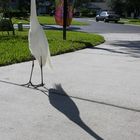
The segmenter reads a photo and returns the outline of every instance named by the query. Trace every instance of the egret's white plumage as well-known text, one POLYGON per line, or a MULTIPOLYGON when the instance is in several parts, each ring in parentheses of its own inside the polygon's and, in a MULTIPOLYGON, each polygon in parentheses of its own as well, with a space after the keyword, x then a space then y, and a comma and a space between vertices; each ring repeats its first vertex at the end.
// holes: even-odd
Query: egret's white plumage
POLYGON ((36 59, 37 60, 38 60, 41 70, 41 84, 35 85, 31 83, 33 82, 31 82, 34 66, 34 59, 32 62, 32 67, 29 81, 26 85, 25 83, 24 86, 33 86, 35 88, 42 86, 44 86, 43 79, 43 69, 42 67, 47 63, 51 68, 50 58, 50 54, 48 41, 42 27, 41 26, 38 21, 36 11, 36 0, 31 0, 31 9, 30 24, 30 28, 28 38, 29 44, 29 48, 32 54, 36 59))
POLYGON ((29 43, 29 48, 32 54, 36 59, 37 61, 38 59, 39 64, 43 66, 46 64, 48 64, 48 66, 51 66, 50 59, 50 54, 48 41, 42 27, 41 26, 38 21, 36 11, 36 2, 35 0, 31 0, 31 9, 30 24, 30 28, 28 37, 29 43))

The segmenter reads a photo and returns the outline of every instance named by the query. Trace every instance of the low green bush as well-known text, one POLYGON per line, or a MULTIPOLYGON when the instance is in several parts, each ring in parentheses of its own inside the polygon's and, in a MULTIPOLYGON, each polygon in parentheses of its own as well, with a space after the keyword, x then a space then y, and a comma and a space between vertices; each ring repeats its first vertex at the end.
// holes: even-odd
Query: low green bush
POLYGON ((1 19, 0 22, 0 31, 12 31, 14 35, 14 28, 11 20, 9 19, 1 19))
POLYGON ((12 11, 8 12, 5 12, 3 16, 6 18, 10 18, 14 17, 19 18, 28 18, 29 16, 30 15, 26 12, 16 11, 12 11))
POLYGON ((13 29, 13 25, 11 21, 12 20, 6 19, 1 19, 0 22, 0 31, 13 31, 14 27, 13 29))
POLYGON ((96 11, 92 9, 83 8, 80 10, 81 16, 86 17, 95 17, 96 15, 96 11))

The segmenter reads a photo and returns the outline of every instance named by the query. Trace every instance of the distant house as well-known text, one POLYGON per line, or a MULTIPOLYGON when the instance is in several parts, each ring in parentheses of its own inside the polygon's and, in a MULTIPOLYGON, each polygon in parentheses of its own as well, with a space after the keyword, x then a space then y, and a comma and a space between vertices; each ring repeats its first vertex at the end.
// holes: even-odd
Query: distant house
POLYGON ((10 0, 10 2, 9 6, 14 9, 16 9, 18 6, 19 0, 10 0))
POLYGON ((110 10, 110 7, 108 5, 108 0, 95 0, 94 5, 95 5, 99 7, 103 10, 110 10))
POLYGON ((0 1, 0 7, 1 7, 5 5, 5 6, 9 8, 14 9, 18 8, 19 0, 9 0, 9 3, 3 3, 5 4, 3 5, 2 1, 1 3, 0 1))
POLYGON ((52 4, 50 1, 46 0, 40 0, 40 2, 38 2, 38 6, 37 11, 38 14, 49 14, 50 12, 50 7, 52 4))
MULTIPOLYGON (((37 13, 40 14, 46 14, 50 12, 50 6, 52 6, 52 2, 51 2, 48 0, 37 0, 37 13)), ((21 4, 27 4, 28 3, 29 5, 30 1, 28 0, 10 0, 9 4, 6 5, 12 9, 18 9, 19 8, 21 4)), ((1 8, 1 4, 0 2, 0 6, 1 8)))
POLYGON ((112 9, 108 6, 107 2, 108 4, 108 0, 95 0, 94 2, 90 2, 87 4, 88 8, 92 9, 90 8, 92 8, 98 11, 99 10, 108 10, 112 9))

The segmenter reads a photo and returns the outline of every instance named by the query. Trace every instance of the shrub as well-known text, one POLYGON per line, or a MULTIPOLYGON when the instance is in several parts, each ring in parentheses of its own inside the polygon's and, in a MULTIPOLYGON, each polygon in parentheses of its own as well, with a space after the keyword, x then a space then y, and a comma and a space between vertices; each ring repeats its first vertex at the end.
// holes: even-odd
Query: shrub
POLYGON ((91 9, 83 8, 80 10, 81 15, 85 17, 95 17, 96 15, 96 14, 95 10, 91 9))
POLYGON ((0 22, 0 31, 13 31, 13 35, 14 33, 14 28, 11 20, 9 19, 1 19, 0 22))
POLYGON ((8 12, 4 13, 4 17, 9 18, 15 17, 18 18, 25 18, 29 17, 28 13, 26 12, 14 11, 10 11, 12 12, 8 12))

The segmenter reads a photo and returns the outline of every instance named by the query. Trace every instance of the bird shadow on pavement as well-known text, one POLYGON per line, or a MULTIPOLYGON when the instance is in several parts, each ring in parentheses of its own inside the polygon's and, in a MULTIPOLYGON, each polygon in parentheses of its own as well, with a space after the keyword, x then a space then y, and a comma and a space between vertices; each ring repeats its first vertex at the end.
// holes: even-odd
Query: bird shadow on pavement
POLYGON ((59 111, 64 114, 67 118, 76 124, 80 127, 95 139, 98 140, 105 140, 102 138, 96 133, 88 126, 83 122, 80 116, 80 114, 79 110, 77 106, 71 98, 71 97, 67 95, 67 94, 62 87, 61 84, 59 84, 55 85, 55 88, 53 88, 49 89, 44 86, 42 88, 38 88, 23 86, 19 84, 7 81, 0 80, 0 82, 7 84, 9 84, 22 87, 31 89, 33 90, 37 90, 41 92, 46 95, 49 99, 50 104, 54 107, 59 111))
POLYGON ((79 112, 78 108, 72 99, 67 94, 62 87, 61 84, 59 84, 54 86, 56 87, 48 90, 48 95, 47 95, 49 99, 51 105, 66 116, 67 118, 76 124, 80 127, 90 135, 96 139, 97 140, 103 140, 103 138, 102 138, 97 134, 83 122, 80 116, 80 112, 79 112))
POLYGON ((54 94, 60 96, 65 96, 69 97, 70 100, 72 98, 84 101, 87 101, 93 103, 100 104, 113 107, 117 108, 131 111, 136 112, 140 112, 140 109, 137 109, 123 106, 112 104, 100 101, 92 100, 79 97, 67 95, 65 91, 63 89, 61 85, 59 83, 60 87, 58 85, 57 88, 49 89, 44 85, 43 87, 38 87, 28 86, 30 87, 26 86, 24 85, 26 84, 21 84, 8 81, 2 80, 0 80, 0 83, 3 83, 17 86, 26 88, 28 89, 35 90, 39 91, 43 93, 47 96, 49 97, 49 93, 54 94))

